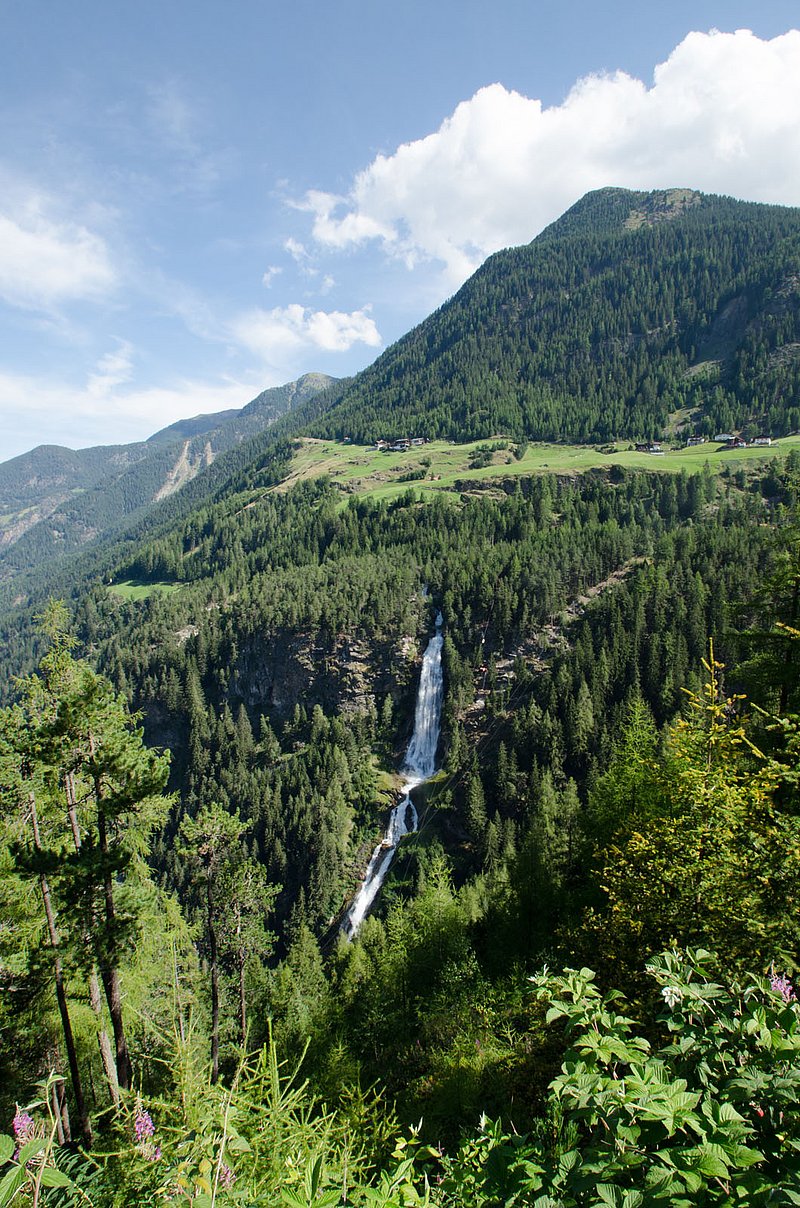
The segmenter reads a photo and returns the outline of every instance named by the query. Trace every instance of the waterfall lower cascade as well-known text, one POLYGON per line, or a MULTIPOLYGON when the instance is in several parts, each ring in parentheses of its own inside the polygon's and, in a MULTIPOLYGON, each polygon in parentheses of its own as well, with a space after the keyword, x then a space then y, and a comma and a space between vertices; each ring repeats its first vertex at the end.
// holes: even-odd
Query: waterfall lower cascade
POLYGON ((436 632, 429 642, 424 654, 416 705, 414 728, 401 771, 404 776, 401 799, 392 811, 384 838, 373 852, 363 881, 345 916, 341 929, 348 938, 353 938, 381 888, 402 836, 416 831, 418 823, 417 812, 410 793, 434 774, 436 753, 439 740, 443 685, 441 656, 443 641, 441 630, 444 618, 438 613, 435 624, 436 632))

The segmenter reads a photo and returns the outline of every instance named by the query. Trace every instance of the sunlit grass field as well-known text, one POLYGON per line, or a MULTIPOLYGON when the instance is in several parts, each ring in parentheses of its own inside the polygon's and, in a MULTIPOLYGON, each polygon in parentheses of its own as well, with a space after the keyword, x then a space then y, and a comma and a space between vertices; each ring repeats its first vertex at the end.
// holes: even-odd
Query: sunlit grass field
POLYGON ((140 600, 158 592, 173 592, 181 589, 182 584, 171 582, 139 583, 130 580, 112 584, 109 589, 110 593, 123 600, 140 600))
POLYGON ((307 438, 302 440, 293 458, 289 472, 278 490, 287 490, 300 480, 327 475, 346 492, 380 498, 392 498, 411 488, 418 491, 452 490, 458 484, 468 491, 470 483, 541 473, 570 474, 613 465, 666 472, 699 472, 707 462, 714 471, 785 457, 792 448, 800 448, 800 434, 780 439, 770 447, 750 447, 731 451, 709 441, 705 445, 667 451, 661 455, 639 452, 622 442, 607 453, 594 446, 560 445, 530 442, 520 460, 513 455, 514 443, 501 437, 464 444, 436 441, 398 453, 379 452, 372 447, 307 438), (474 469, 470 464, 482 448, 505 444, 491 453, 490 463, 474 469))

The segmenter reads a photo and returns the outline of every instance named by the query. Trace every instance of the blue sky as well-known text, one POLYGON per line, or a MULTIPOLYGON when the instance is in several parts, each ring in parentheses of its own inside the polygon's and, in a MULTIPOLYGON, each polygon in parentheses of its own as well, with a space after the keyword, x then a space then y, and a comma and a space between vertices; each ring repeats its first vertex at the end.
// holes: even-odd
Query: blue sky
POLYGON ((491 251, 530 239, 588 189, 611 183, 642 188, 686 185, 766 201, 800 204, 800 35, 797 2, 658 4, 492 0, 273 2, 266 0, 71 0, 3 0, 0 81, 0 460, 47 442, 79 447, 140 439, 180 417, 244 404, 262 389, 315 369, 337 375, 356 372, 449 296, 491 251))

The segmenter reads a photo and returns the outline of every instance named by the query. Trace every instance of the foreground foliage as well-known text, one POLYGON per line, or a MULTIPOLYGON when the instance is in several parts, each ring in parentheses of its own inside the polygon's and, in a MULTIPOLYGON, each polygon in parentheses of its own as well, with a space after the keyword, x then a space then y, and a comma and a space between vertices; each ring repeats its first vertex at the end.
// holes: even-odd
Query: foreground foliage
POLYGON ((550 1089, 545 1113, 527 1137, 482 1118, 479 1131, 450 1156, 397 1133, 382 1101, 366 1096, 333 1114, 317 1102, 297 1074, 282 1071, 272 1040, 256 1059, 242 1064, 229 1089, 211 1085, 191 1036, 178 1044, 173 1065, 175 1083, 171 1097, 145 1104, 140 1096, 128 1098, 115 1123, 113 1148, 94 1154, 94 1170, 66 1172, 53 1149, 55 1124, 37 1128, 27 1112, 15 1120, 16 1139, 0 1139, 0 1153, 7 1168, 0 1183, 0 1203, 53 1203, 47 1189, 60 1189, 64 1203, 90 1202, 99 1208, 128 1204, 285 1205, 295 1208, 371 1205, 375 1208, 406 1208, 427 1204, 450 1208, 600 1208, 690 1208, 697 1205, 800 1204, 800 1006, 786 976, 727 978, 717 958, 705 950, 670 950, 653 959, 646 971, 655 988, 644 1028, 636 1028, 618 991, 602 994, 589 968, 533 977, 533 997, 548 1004, 547 1022, 563 1021, 570 1046, 550 1089), (385 1152, 381 1171, 376 1173, 376 1148, 385 1152))

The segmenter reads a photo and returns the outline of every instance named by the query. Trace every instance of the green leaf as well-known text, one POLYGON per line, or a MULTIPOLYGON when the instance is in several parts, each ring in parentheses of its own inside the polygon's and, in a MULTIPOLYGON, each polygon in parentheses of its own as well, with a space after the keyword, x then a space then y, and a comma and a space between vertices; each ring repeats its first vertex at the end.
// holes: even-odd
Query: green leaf
POLYGON ((60 1188, 74 1187, 73 1181, 62 1171, 54 1167, 47 1166, 41 1171, 41 1184, 46 1187, 60 1188))
POLYGON ((764 1155, 759 1151, 753 1148, 742 1145, 737 1144, 727 1147, 728 1158, 740 1168, 747 1168, 756 1164, 764 1159, 764 1155))
POLYGON ((23 1166, 46 1147, 47 1142, 42 1138, 37 1138, 28 1142, 21 1147, 19 1154, 19 1163, 23 1166))
POLYGON ((18 1190, 27 1181, 27 1172, 24 1166, 16 1166, 7 1172, 0 1183, 0 1208, 5 1208, 15 1197, 18 1190))
POLYGON ((248 1141, 242 1136, 236 1135, 229 1138, 226 1144, 226 1149, 232 1153, 247 1153, 251 1152, 251 1147, 248 1141))
POLYGON ((15 1147, 14 1139, 7 1135, 0 1135, 0 1162, 6 1162, 12 1157, 15 1147))
POLYGON ((323 1163, 323 1155, 319 1154, 316 1158, 310 1160, 307 1166, 304 1181, 304 1187, 309 1203, 313 1202, 316 1196, 320 1186, 323 1163))
POLYGON ((596 1191, 599 1198, 602 1203, 610 1206, 610 1208, 622 1208, 623 1202, 623 1190, 614 1185, 610 1184, 598 1184, 596 1191))
POLYGON ((727 1165, 719 1157, 707 1152, 701 1154, 697 1164, 697 1170, 704 1175, 711 1177, 728 1178, 729 1173, 727 1165))

